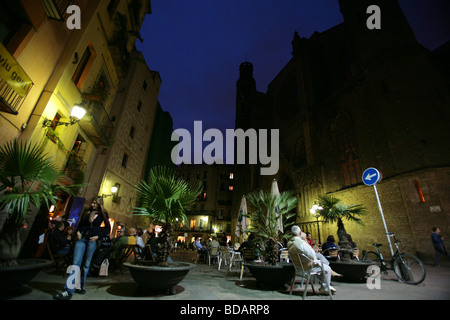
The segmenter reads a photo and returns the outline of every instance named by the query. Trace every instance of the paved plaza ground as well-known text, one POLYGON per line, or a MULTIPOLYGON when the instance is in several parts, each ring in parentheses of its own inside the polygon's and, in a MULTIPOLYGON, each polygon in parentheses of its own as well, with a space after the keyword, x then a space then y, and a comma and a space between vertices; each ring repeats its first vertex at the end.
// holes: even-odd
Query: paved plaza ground
MULTIPOLYGON (((301 300, 302 289, 297 286, 292 295, 285 291, 270 290, 260 286, 250 273, 245 272, 242 280, 239 279, 239 271, 235 267, 230 273, 223 269, 218 270, 217 265, 211 265, 200 263, 176 286, 176 293, 172 295, 158 294, 143 291, 134 281, 128 270, 124 267, 123 274, 118 272, 105 277, 88 276, 85 295, 74 294, 72 300, 142 300, 163 301, 167 300, 186 301, 216 301, 271 300, 296 301, 301 300)), ((351 283, 333 280, 333 285, 337 290, 332 300, 450 300, 450 265, 447 261, 438 268, 426 263, 426 279, 421 285, 410 285, 397 282, 394 272, 390 271, 388 275, 382 275, 379 289, 369 289, 365 283, 351 283)), ((43 270, 19 293, 7 299, 14 300, 52 300, 52 296, 63 288, 65 277, 62 273, 56 273, 51 270, 43 270)), ((306 300, 329 300, 327 296, 317 294, 313 295, 311 291, 306 300)))

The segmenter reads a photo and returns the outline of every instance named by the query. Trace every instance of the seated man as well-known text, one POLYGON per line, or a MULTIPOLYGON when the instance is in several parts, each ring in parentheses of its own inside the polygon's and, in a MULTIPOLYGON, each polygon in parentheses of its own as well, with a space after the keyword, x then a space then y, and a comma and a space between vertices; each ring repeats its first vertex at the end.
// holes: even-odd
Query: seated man
POLYGON ((301 254, 300 257, 304 266, 310 266, 314 272, 321 270, 320 265, 321 263, 326 274, 321 275, 321 283, 320 292, 326 292, 327 288, 326 284, 328 284, 331 291, 335 293, 336 289, 330 285, 332 271, 329 265, 323 263, 317 259, 314 249, 305 241, 301 239, 301 228, 295 225, 290 229, 294 235, 294 236, 288 243, 287 247, 291 253, 297 253, 304 254, 309 259, 314 262, 312 266, 301 254))
POLYGON ((117 231, 117 238, 114 239, 113 242, 110 253, 110 258, 113 259, 119 258, 123 255, 125 251, 124 246, 129 244, 128 243, 128 233, 126 229, 122 228, 121 230, 117 231))
POLYGON ((51 233, 50 234, 48 239, 50 247, 52 254, 65 255, 69 254, 70 248, 70 244, 67 239, 63 236, 64 225, 61 221, 56 221, 55 227, 51 233))

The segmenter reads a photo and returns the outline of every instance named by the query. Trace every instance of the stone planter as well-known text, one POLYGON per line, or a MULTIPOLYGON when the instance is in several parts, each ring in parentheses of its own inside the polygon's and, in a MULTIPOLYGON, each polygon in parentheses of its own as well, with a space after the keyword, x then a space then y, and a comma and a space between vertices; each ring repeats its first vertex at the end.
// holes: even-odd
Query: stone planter
POLYGON ((12 294, 19 291, 22 286, 27 284, 43 269, 52 265, 52 261, 48 260, 36 259, 18 259, 17 261, 19 265, 14 267, 0 268, 0 295, 5 295, 12 294))
POLYGON ((295 268, 293 264, 285 263, 279 263, 275 266, 258 263, 245 263, 245 265, 258 282, 271 289, 283 289, 286 284, 290 285, 295 274, 295 268))
POLYGON ((366 281, 367 275, 368 275, 367 270, 370 265, 374 265, 374 262, 364 261, 360 261, 356 260, 354 261, 345 262, 339 261, 330 261, 330 266, 332 270, 338 273, 343 275, 341 280, 343 281, 358 282, 362 282, 366 281))
POLYGON ((133 262, 125 262, 123 265, 129 269, 132 276, 138 285, 150 291, 162 292, 167 291, 171 294, 175 292, 173 288, 180 282, 181 282, 190 270, 197 266, 194 264, 182 262, 175 262, 173 266, 163 267, 161 266, 136 264, 133 262))

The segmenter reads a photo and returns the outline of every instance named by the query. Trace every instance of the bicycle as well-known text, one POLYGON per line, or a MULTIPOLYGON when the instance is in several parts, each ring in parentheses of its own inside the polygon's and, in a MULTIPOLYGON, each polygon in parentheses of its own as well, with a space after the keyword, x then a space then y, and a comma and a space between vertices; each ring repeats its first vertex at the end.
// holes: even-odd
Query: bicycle
POLYGON ((366 252, 363 257, 363 260, 373 261, 378 265, 383 273, 387 274, 389 270, 393 270, 400 282, 415 285, 422 283, 424 281, 426 274, 425 268, 421 260, 415 256, 407 253, 402 253, 399 247, 400 239, 396 239, 395 233, 391 232, 387 234, 394 238, 394 243, 396 250, 391 260, 385 260, 381 252, 380 248, 383 244, 373 243, 376 249, 376 252, 372 251, 366 252))

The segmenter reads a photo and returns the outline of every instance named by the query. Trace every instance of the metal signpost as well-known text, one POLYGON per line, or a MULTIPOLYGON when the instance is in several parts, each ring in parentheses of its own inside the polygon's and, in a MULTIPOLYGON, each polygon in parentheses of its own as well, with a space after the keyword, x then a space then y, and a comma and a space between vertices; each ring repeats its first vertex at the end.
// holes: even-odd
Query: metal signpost
POLYGON ((373 186, 378 205, 382 220, 386 233, 387 238, 389 245, 390 251, 392 256, 394 256, 394 254, 388 231, 385 220, 377 190, 376 186, 380 181, 381 183, 382 176, 381 172, 376 169, 371 167, 372 168, 368 168, 363 172, 362 179, 364 184, 369 186, 373 186))

